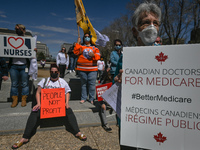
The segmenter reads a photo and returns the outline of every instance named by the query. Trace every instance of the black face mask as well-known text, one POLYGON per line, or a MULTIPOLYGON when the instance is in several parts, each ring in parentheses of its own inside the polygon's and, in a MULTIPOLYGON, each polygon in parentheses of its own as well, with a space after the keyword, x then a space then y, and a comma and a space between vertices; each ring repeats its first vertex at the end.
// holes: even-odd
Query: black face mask
POLYGON ((23 31, 19 29, 16 29, 16 33, 18 36, 22 36, 23 35, 23 31))
POLYGON ((51 78, 56 79, 58 77, 58 73, 52 73, 50 74, 51 78))

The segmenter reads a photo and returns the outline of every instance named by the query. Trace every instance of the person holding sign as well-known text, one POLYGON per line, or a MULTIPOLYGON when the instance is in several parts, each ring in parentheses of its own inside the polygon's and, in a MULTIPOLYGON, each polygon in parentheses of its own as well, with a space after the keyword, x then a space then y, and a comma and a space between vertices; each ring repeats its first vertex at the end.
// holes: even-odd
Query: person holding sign
MULTIPOLYGON (((161 11, 159 7, 155 4, 150 2, 146 2, 141 4, 140 4, 134 12, 132 19, 133 28, 132 29, 134 38, 135 38, 137 42, 137 46, 153 46, 155 41, 158 36, 159 29, 161 18, 161 11)), ((121 83, 122 81, 122 75, 123 71, 122 68, 122 64, 123 56, 121 56, 118 61, 114 77, 114 82, 118 82, 121 83)), ((120 128, 120 118, 117 118, 117 121, 120 128)), ((127 147, 123 146, 122 145, 121 149, 127 149, 127 147)))
POLYGON ((87 85, 88 87, 89 97, 89 101, 90 101, 92 105, 95 98, 95 87, 97 76, 98 67, 97 66, 97 60, 101 59, 100 58, 100 53, 98 48, 94 45, 92 45, 91 40, 91 36, 89 33, 85 33, 83 39, 83 45, 81 45, 81 41, 80 36, 78 39, 76 44, 74 48, 74 54, 78 55, 77 65, 77 69, 79 72, 79 76, 80 76, 82 92, 81 95, 81 100, 80 102, 81 104, 85 102, 87 98, 87 85))
POLYGON ((72 110, 69 105, 69 92, 71 92, 71 90, 69 86, 65 80, 61 78, 59 78, 59 69, 56 64, 52 64, 50 68, 50 76, 45 82, 45 79, 42 79, 38 84, 38 88, 36 94, 36 99, 37 103, 33 108, 29 117, 27 121, 26 127, 22 138, 11 147, 14 149, 16 149, 20 147, 24 144, 28 142, 29 142, 30 138, 36 133, 37 128, 39 125, 40 118, 41 98, 41 89, 64 88, 65 90, 65 98, 66 114, 66 118, 71 126, 73 130, 73 134, 74 134, 76 138, 78 138, 83 141, 87 141, 87 137, 83 134, 80 131, 77 122, 76 118, 72 110))
MULTIPOLYGON (((21 105, 22 107, 26 106, 27 96, 28 98, 29 92, 29 74, 30 60, 27 58, 10 58, 8 68, 9 66, 9 71, 11 79, 11 94, 10 94, 12 98, 12 103, 11 107, 13 108, 17 106, 18 102, 18 95, 19 81, 21 81, 22 93, 21 105)), ((24 25, 20 24, 16 24, 15 29, 17 35, 19 36, 23 36, 25 35, 26 29, 24 25)), ((34 50, 37 51, 36 47, 34 50)), ((36 62, 35 59, 34 62, 36 62)), ((32 63, 32 60, 31 61, 32 63)), ((36 64, 37 66, 37 63, 36 64)))

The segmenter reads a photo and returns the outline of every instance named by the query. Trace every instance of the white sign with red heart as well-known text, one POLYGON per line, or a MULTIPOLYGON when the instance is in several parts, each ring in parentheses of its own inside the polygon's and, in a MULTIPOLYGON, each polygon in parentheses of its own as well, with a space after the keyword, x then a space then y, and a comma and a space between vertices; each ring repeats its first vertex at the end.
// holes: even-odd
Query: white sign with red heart
POLYGON ((19 57, 28 58, 32 58, 36 57, 36 52, 35 54, 34 48, 36 48, 36 39, 33 37, 15 36, 4 35, 0 35, 0 57, 19 57))

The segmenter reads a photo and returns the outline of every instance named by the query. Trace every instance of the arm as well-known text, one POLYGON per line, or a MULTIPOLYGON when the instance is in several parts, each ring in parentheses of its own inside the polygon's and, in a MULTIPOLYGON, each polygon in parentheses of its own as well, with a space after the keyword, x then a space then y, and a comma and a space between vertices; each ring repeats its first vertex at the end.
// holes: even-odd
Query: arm
POLYGON ((74 53, 75 55, 79 55, 82 54, 82 51, 81 47, 83 47, 79 44, 77 42, 74 48, 74 53))
POLYGON ((0 61, 1 67, 2 71, 1 69, 2 73, 2 78, 5 82, 8 78, 8 68, 6 62, 4 58, 1 58, 1 63, 0 61))
POLYGON ((89 55, 90 56, 91 56, 93 60, 99 60, 101 56, 98 48, 95 47, 95 52, 94 53, 90 52, 89 55))
POLYGON ((114 64, 112 65, 117 66, 117 61, 116 61, 114 56, 114 52, 111 52, 110 58, 111 64, 114 64))
POLYGON ((32 111, 36 110, 40 109, 41 105, 41 91, 42 87, 40 86, 39 85, 36 93, 36 99, 37 103, 33 108, 32 110, 34 110, 32 111))
POLYGON ((66 70, 68 68, 69 62, 69 55, 67 55, 66 66, 66 70))
POLYGON ((56 59, 56 63, 58 67, 60 63, 59 54, 58 52, 56 59))
POLYGON ((68 92, 65 96, 66 103, 66 107, 67 109, 70 108, 69 103, 69 98, 70 94, 68 92))

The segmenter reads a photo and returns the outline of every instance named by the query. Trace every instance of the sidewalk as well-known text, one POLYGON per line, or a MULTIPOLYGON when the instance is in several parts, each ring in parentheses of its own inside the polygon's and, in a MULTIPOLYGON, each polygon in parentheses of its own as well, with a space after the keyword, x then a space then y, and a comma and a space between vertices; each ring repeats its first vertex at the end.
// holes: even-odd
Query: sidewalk
MULTIPOLYGON (((79 104, 79 98, 74 100, 70 100, 69 104, 73 111, 77 119, 77 121, 81 131, 87 136, 88 140, 85 142, 80 141, 80 140, 75 138, 70 132, 66 131, 64 126, 54 124, 56 121, 50 125, 51 127, 42 126, 38 128, 38 131, 28 144, 23 145, 21 149, 28 150, 47 150, 45 149, 52 150, 56 149, 61 150, 91 150, 100 149, 105 150, 109 149, 114 150, 118 150, 119 149, 118 127, 116 127, 116 120, 114 111, 111 115, 107 110, 107 119, 112 128, 112 133, 108 133, 101 127, 101 123, 100 118, 98 112, 98 102, 99 101, 95 100, 95 105, 90 104, 88 101, 83 104, 79 104)), ((21 107, 21 101, 16 108, 10 108, 11 102, 7 101, 10 91, 10 80, 2 83, 2 89, 0 92, 0 149, 4 150, 11 149, 12 144, 21 138, 26 124, 27 119, 31 111, 32 102, 28 102, 26 107, 21 107)), ((74 72, 70 74, 66 74, 64 79, 69 83, 70 81, 74 79, 78 80, 74 72)), ((39 79, 33 83, 36 85, 42 79, 39 79)), ((79 89, 75 84, 72 84, 73 88, 79 89)), ((76 92, 80 92, 77 89, 76 92)))

